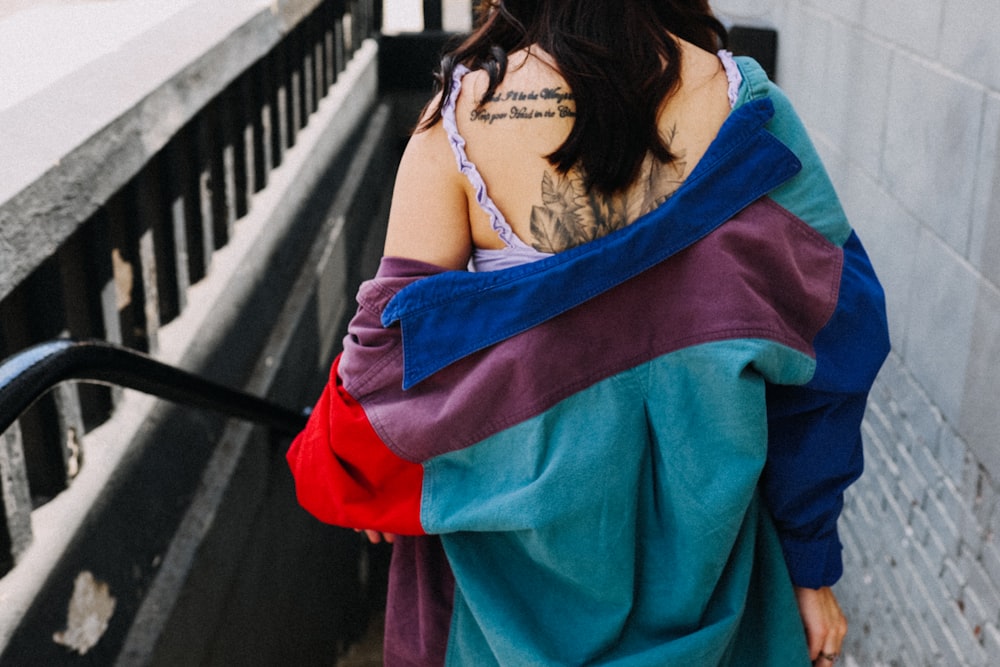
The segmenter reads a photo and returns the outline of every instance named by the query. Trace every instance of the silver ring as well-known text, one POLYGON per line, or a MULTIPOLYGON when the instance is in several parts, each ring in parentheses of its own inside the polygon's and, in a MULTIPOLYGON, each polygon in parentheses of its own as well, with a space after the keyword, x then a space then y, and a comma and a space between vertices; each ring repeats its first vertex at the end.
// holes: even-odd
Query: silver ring
POLYGON ((840 657, 839 653, 829 653, 831 654, 824 653, 820 653, 819 658, 825 660, 829 661, 831 663, 836 663, 840 657))

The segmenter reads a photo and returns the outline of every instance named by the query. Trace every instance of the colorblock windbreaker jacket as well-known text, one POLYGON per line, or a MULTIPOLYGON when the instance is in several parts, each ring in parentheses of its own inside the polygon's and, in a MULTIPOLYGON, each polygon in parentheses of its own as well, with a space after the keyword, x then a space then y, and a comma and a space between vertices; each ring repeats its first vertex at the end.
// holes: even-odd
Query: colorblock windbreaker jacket
POLYGON ((287 452, 301 505, 325 523, 402 534, 394 548, 385 644, 387 665, 809 665, 791 585, 818 587, 836 582, 842 570, 836 525, 844 490, 862 471, 861 423, 868 391, 889 348, 882 291, 861 244, 849 225, 816 153, 786 98, 751 60, 738 59, 743 78, 739 102, 695 171, 663 206, 609 236, 533 263, 488 273, 448 271, 412 260, 384 257, 376 277, 360 288, 357 314, 308 426, 287 452))

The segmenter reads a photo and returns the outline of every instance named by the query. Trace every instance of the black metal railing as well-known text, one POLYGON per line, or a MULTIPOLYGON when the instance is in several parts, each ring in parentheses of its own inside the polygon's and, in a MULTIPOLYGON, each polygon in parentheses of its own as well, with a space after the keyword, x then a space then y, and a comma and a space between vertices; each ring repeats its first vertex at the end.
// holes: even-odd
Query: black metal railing
MULTIPOLYGON (((293 410, 266 399, 220 384, 162 362, 138 351, 99 340, 57 339, 33 346, 0 362, 0 438, 41 397, 70 381, 97 383, 132 389, 188 406, 208 410, 266 426, 283 434, 295 434, 303 428, 308 416, 308 409, 293 410)), ((34 504, 29 489, 29 478, 23 455, 9 440, 0 442, 0 471, 5 477, 1 482, 4 489, 0 527, 0 575, 13 567, 15 555, 27 548, 33 538, 30 514, 34 504)))
POLYGON ((273 402, 220 384, 159 361, 143 353, 101 340, 83 340, 59 339, 33 346, 0 362, 0 432, 5 430, 40 397, 62 382, 73 380, 108 384, 136 390, 189 406, 211 410, 267 426, 289 434, 297 433, 304 425, 309 411, 288 409, 273 402))

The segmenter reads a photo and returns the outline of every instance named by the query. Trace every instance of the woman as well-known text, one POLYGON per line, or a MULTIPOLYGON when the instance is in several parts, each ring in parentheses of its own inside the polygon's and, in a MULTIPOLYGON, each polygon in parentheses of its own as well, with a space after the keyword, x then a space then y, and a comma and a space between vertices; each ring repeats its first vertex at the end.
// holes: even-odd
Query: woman
POLYGON ((359 291, 360 308, 309 425, 288 452, 301 504, 320 519, 394 541, 384 656, 388 665, 460 664, 796 665, 835 663, 847 626, 831 588, 842 572, 836 525, 844 490, 861 472, 860 424, 868 389, 888 349, 882 291, 793 109, 755 63, 720 52, 727 34, 703 0, 491 0, 476 31, 442 61, 441 92, 429 106, 399 165, 383 261, 377 276, 359 291))

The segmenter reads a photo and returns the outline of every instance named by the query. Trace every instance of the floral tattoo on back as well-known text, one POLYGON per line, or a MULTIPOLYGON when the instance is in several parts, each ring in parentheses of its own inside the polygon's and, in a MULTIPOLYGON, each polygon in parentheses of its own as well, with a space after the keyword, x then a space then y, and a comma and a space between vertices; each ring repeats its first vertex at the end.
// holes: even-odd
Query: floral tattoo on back
POLYGON ((582 177, 577 174, 553 175, 547 171, 543 174, 541 186, 542 205, 533 206, 530 218, 530 228, 532 236, 532 245, 539 251, 555 253, 597 238, 601 235, 599 227, 607 227, 604 233, 620 226, 624 211, 617 210, 615 198, 607 199, 605 207, 593 194, 589 195, 584 191, 582 177), (602 208, 605 215, 597 214, 602 208))
MULTIPOLYGON (((583 175, 575 169, 565 174, 544 172, 541 184, 541 205, 531 206, 530 225, 533 248, 543 252, 556 253, 596 239, 625 226, 661 205, 681 186, 688 165, 682 151, 669 163, 661 163, 650 155, 644 160, 637 183, 626 191, 609 196, 585 189, 583 175)), ((675 131, 668 138, 673 138, 675 131)))

